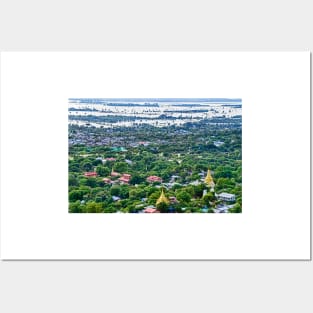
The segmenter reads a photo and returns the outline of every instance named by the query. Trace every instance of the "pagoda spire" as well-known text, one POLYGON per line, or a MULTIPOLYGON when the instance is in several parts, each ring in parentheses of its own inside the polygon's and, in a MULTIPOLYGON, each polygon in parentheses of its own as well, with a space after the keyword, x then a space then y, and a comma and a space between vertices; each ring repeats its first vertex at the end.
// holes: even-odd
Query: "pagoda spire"
POLYGON ((161 193, 161 194, 157 201, 156 200, 156 205, 161 204, 159 203, 164 203, 169 204, 169 201, 165 195, 163 187, 161 193))
POLYGON ((210 170, 208 169, 207 175, 205 179, 204 180, 205 183, 212 188, 214 188, 215 184, 212 177, 210 170))

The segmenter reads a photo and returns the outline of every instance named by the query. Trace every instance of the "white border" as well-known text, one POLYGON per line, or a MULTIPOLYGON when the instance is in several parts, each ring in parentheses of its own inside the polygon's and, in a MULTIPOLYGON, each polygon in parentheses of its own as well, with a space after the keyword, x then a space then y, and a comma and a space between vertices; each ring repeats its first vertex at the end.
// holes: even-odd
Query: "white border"
POLYGON ((239 52, 233 53, 157 52, 129 52, 83 53, 63 52, 53 53, 31 52, 23 53, 1 53, 1 258, 6 259, 310 259, 310 56, 308 52, 264 53, 239 52), (67 214, 67 99, 70 97, 234 97, 243 99, 243 214, 161 214, 153 215, 67 214))

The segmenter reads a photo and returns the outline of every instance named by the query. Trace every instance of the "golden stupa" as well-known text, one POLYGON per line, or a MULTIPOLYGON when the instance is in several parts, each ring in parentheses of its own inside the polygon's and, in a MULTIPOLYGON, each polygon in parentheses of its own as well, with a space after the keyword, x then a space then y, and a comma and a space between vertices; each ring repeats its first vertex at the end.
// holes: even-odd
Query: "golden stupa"
POLYGON ((157 205, 161 203, 164 203, 169 204, 169 201, 166 197, 164 193, 164 192, 163 188, 160 196, 156 202, 156 206, 157 205))
POLYGON ((212 177, 209 168, 207 174, 207 175, 205 179, 204 180, 204 181, 208 186, 213 187, 215 186, 215 184, 212 177))

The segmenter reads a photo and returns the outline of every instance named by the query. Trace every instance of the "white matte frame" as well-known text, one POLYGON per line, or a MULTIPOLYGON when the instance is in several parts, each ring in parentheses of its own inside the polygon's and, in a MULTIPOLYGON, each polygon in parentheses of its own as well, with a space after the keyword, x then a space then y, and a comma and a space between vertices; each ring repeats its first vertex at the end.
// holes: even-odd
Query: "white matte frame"
POLYGON ((310 52, 25 52, 3 52, 1 56, 1 259, 233 259, 310 260, 310 52), (68 214, 68 135, 68 98, 103 97, 109 98, 136 97, 242 98, 243 116, 243 214, 68 214))

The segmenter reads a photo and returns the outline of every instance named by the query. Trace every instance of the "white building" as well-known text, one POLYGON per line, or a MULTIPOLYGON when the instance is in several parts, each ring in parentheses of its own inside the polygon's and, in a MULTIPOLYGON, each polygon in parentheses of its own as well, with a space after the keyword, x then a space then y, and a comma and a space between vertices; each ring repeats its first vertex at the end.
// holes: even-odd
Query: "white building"
POLYGON ((233 194, 223 192, 219 194, 218 193, 217 197, 219 200, 228 201, 235 201, 235 195, 233 194))
POLYGON ((225 143, 221 141, 215 141, 213 142, 216 147, 219 147, 225 143))

